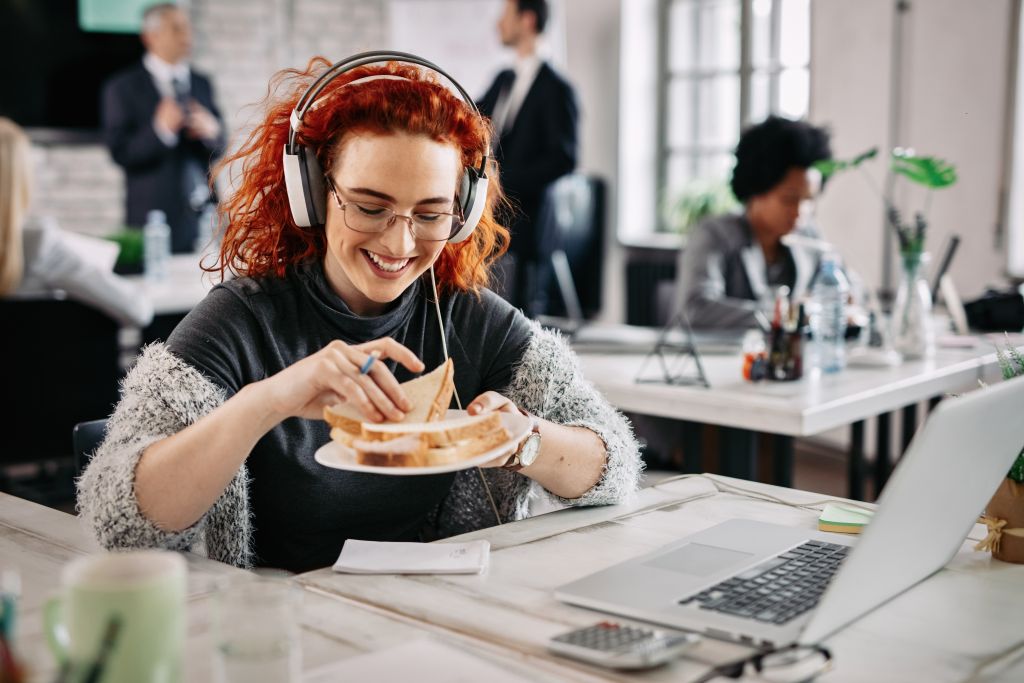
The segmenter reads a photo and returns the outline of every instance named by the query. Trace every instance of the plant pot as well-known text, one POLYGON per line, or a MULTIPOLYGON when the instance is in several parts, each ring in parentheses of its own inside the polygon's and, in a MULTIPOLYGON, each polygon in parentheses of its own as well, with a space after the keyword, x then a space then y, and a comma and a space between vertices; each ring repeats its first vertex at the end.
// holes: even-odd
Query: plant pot
POLYGON ((986 507, 986 516, 995 520, 1005 520, 1005 524, 1002 528, 997 547, 992 550, 993 558, 1008 562, 1024 564, 1024 485, 1009 478, 1004 478, 996 492, 986 507))

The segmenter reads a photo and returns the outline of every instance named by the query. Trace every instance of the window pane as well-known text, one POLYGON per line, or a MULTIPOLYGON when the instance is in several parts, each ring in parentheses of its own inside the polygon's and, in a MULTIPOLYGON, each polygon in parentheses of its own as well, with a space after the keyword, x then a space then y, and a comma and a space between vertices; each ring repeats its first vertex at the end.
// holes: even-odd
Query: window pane
POLYGON ((739 76, 730 75, 705 79, 698 82, 698 136, 696 142, 700 145, 734 145, 738 139, 740 119, 739 107, 740 93, 739 76))
POLYGON ((722 181, 726 182, 731 179, 732 170, 735 163, 735 156, 731 153, 713 153, 699 156, 697 159, 697 176, 703 180, 710 181, 722 181))
POLYGON ((668 14, 668 62, 670 71, 689 71, 695 67, 696 39, 696 6, 694 2, 687 0, 670 3, 668 14))
POLYGON ((770 66, 772 54, 771 47, 771 16, 772 0, 753 0, 752 5, 751 46, 753 67, 758 68, 766 68, 770 66))
POLYGON ((780 0, 781 4, 779 53, 782 66, 805 66, 809 64, 809 0, 780 0))
POLYGON ((739 0, 720 0, 715 2, 707 2, 700 5, 699 65, 700 69, 730 70, 738 70, 740 59, 740 41, 741 17, 739 0))
POLYGON ((671 147, 690 146, 695 143, 694 133, 695 81, 688 79, 679 78, 670 81, 667 91, 666 127, 667 137, 667 144, 671 147))
POLYGON ((808 112, 809 96, 809 74, 806 68, 799 69, 786 69, 779 75, 779 113, 790 118, 805 118, 808 112))
POLYGON ((749 123, 757 123, 765 119, 771 112, 770 75, 766 72, 756 72, 751 76, 749 123))

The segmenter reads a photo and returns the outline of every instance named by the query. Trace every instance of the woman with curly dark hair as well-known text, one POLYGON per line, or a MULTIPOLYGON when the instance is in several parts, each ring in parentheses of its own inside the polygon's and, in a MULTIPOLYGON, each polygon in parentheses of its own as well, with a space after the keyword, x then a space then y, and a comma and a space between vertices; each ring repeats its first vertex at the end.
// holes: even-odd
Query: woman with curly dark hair
MULTIPOLYGON (((789 287, 793 298, 798 299, 805 293, 818 265, 817 253, 795 245, 791 247, 782 242, 782 237, 796 229, 801 209, 820 190, 820 175, 812 168, 816 161, 832 158, 827 131, 803 122, 773 116, 743 132, 736 150, 736 161, 731 183, 734 194, 743 205, 741 213, 713 217, 702 222, 691 235, 680 258, 679 275, 679 300, 692 325, 699 328, 745 328, 757 326, 757 314, 770 304, 773 288, 784 285, 789 287)), ((800 226, 800 232, 811 232, 808 226, 800 226)))
POLYGON ((239 150, 221 162, 238 173, 233 194, 222 207, 226 229, 216 270, 238 276, 215 287, 163 344, 148 347, 124 383, 123 396, 108 424, 107 436, 79 483, 79 508, 105 547, 191 548, 202 539, 210 556, 240 566, 271 566, 300 572, 332 564, 347 538, 389 541, 426 540, 525 517, 530 496, 544 491, 570 505, 615 503, 634 491, 641 466, 629 425, 583 380, 569 347, 486 289, 489 265, 506 249, 508 233, 492 216, 501 195, 496 170, 488 159, 490 126, 469 101, 440 84, 432 71, 387 57, 341 69, 317 58, 305 70, 282 73, 267 103, 265 115, 239 150), (530 458, 504 457, 481 470, 401 477, 328 469, 314 461, 314 452, 329 440, 329 425, 321 419, 324 407, 341 402, 359 409, 365 421, 399 420, 412 408, 398 382, 443 364, 449 355, 454 362, 456 395, 466 399, 469 413, 528 412, 533 425, 530 458), (469 182, 486 172, 488 183, 469 182))

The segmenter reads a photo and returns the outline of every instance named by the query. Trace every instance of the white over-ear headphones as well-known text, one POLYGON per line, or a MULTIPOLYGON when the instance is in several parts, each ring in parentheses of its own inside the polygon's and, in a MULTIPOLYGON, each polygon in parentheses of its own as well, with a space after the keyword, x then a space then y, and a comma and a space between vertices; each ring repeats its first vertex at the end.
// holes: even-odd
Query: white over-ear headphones
MULTIPOLYGON (((297 135, 305 115, 318 101, 318 96, 328 84, 340 75, 359 67, 370 64, 397 61, 425 67, 445 77, 455 88, 464 101, 480 114, 473 100, 459 83, 433 63, 412 54, 400 52, 374 51, 361 53, 335 63, 308 88, 300 98, 291 114, 288 140, 283 151, 283 163, 286 189, 292 217, 299 227, 309 227, 323 225, 326 219, 326 186, 324 174, 314 151, 297 142, 297 135)), ((488 181, 485 165, 491 156, 489 148, 481 160, 479 168, 467 167, 462 175, 458 195, 458 201, 462 224, 456 226, 449 242, 462 242, 470 236, 481 218, 486 204, 488 181)), ((396 76, 379 75, 356 80, 346 86, 382 78, 406 79, 396 76)))

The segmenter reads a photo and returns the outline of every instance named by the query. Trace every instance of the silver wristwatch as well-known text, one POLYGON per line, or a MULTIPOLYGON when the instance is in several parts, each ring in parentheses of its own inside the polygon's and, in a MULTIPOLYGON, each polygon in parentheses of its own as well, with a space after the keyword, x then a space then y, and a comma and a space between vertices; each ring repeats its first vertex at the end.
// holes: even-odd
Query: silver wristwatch
POLYGON ((531 430, 520 444, 517 450, 511 455, 509 459, 501 468, 512 471, 518 471, 533 464, 539 455, 541 444, 540 423, 539 419, 534 416, 530 415, 531 423, 531 430))

